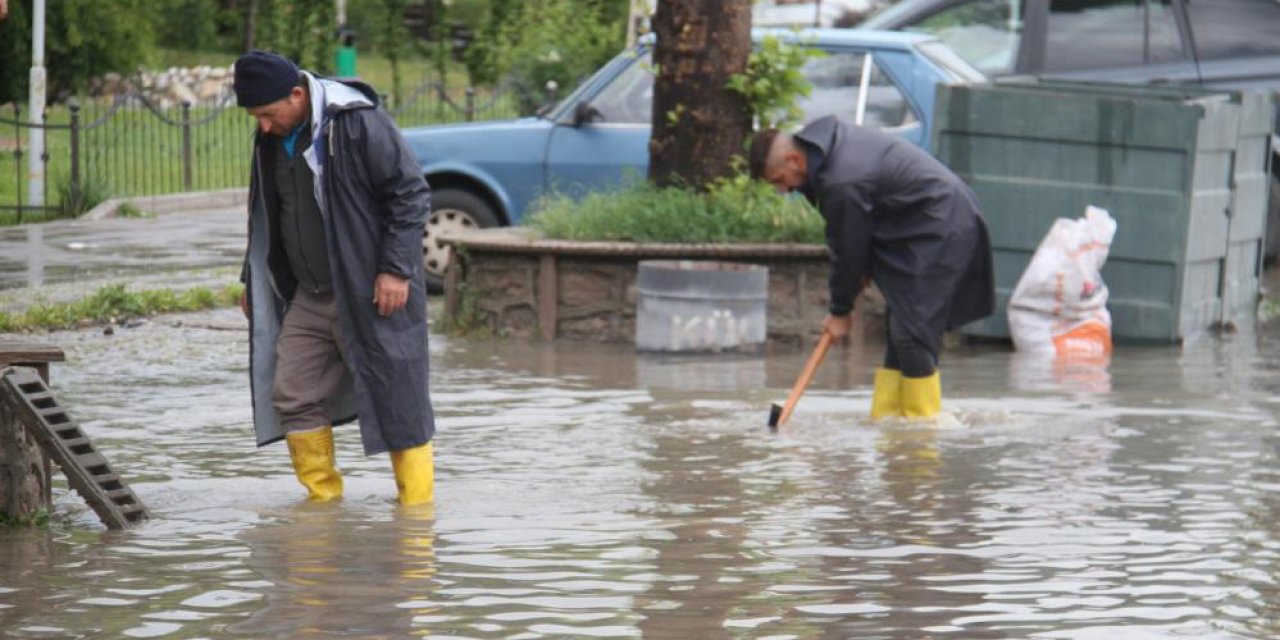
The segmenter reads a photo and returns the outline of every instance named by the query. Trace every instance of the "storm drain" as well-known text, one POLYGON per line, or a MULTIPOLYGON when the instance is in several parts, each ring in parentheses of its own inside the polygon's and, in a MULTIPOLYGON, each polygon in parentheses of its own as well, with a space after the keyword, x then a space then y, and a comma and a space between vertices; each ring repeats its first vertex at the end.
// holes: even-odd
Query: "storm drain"
POLYGON ((109 529, 127 529, 150 518, 149 513, 134 493, 112 469, 108 461, 95 447, 77 423, 67 414, 49 388, 32 368, 14 367, 0 370, 0 400, 10 404, 15 413, 47 454, 64 472, 70 485, 85 501, 109 529))

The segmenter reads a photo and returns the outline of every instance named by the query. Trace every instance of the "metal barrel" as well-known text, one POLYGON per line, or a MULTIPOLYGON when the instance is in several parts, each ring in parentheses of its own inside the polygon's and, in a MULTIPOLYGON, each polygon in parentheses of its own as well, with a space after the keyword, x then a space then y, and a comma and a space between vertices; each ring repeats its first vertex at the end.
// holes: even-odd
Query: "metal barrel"
POLYGON ((767 316, 768 268, 758 265, 713 261, 671 260, 640 261, 638 267, 637 296, 636 346, 639 351, 687 352, 758 351, 766 340, 767 316))

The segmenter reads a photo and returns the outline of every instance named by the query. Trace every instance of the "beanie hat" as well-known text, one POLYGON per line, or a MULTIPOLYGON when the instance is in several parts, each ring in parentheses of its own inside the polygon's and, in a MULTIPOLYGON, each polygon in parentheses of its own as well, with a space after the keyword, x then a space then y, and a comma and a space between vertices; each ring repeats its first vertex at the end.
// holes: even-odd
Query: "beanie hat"
POLYGON ((239 107, 251 108, 269 104, 287 97, 299 82, 300 72, 297 66, 291 61, 281 55, 254 49, 238 58, 234 65, 234 89, 239 107))

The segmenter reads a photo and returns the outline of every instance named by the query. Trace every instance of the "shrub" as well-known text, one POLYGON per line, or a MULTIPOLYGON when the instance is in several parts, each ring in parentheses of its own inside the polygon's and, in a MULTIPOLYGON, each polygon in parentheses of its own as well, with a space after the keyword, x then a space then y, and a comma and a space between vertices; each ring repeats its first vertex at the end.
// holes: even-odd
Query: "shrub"
POLYGON ((802 199, 780 195, 771 186, 739 176, 716 183, 706 194, 674 187, 658 188, 644 182, 618 192, 588 194, 579 201, 560 195, 546 198, 537 205, 529 223, 550 238, 586 241, 615 241, 701 243, 821 243, 824 239, 823 223, 820 215, 802 199))
POLYGON ((772 128, 785 129, 798 123, 804 115, 797 102, 799 98, 810 94, 812 86, 801 70, 808 60, 825 56, 826 52, 800 44, 790 44, 773 35, 763 39, 760 45, 750 56, 746 73, 732 75, 728 84, 729 88, 742 94, 747 100, 753 117, 759 129, 772 128))
POLYGON ((66 217, 76 217, 88 211, 99 204, 107 200, 111 195, 108 187, 104 182, 85 175, 78 186, 73 188, 69 180, 60 180, 55 188, 61 210, 66 217))

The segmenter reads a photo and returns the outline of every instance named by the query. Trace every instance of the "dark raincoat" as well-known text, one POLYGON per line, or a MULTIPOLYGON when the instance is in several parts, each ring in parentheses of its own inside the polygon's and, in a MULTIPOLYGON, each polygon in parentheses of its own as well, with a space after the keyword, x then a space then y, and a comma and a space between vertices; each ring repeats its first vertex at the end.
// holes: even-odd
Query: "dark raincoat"
MULTIPOLYGON (((434 434, 434 418, 428 391, 427 335, 422 240, 430 205, 429 191, 417 162, 389 116, 377 107, 376 93, 364 83, 335 81, 309 75, 312 144, 304 155, 315 176, 315 192, 324 222, 335 299, 349 372, 347 390, 328 402, 327 410, 337 424, 358 418, 366 455, 414 447, 430 441, 434 434), (385 318, 379 316, 372 301, 375 277, 382 271, 410 278, 407 306, 385 318)), ((275 228, 276 212, 268 211, 262 188, 261 146, 265 141, 260 133, 255 142, 249 200, 249 242, 243 275, 251 311, 251 384, 257 444, 261 446, 285 437, 271 402, 276 359, 275 348, 283 317, 296 286, 275 228)))
POLYGON ((996 305, 989 235, 972 190, 938 160, 899 136, 853 126, 830 116, 814 121, 794 136, 809 149, 809 177, 802 190, 825 218, 827 241, 832 253, 832 269, 829 283, 832 315, 844 315, 850 312, 864 276, 870 276, 884 295, 891 314, 901 321, 914 338, 938 354, 944 331, 992 314, 996 305))

